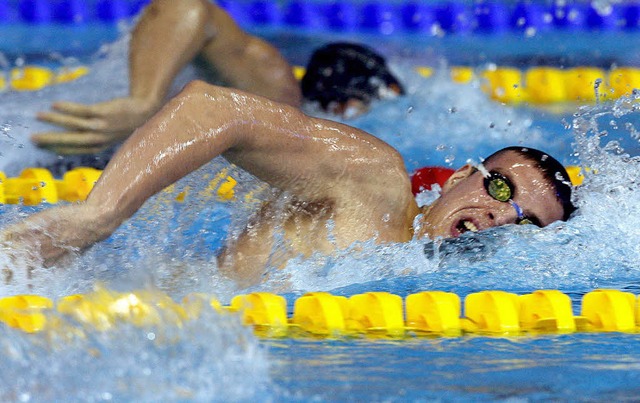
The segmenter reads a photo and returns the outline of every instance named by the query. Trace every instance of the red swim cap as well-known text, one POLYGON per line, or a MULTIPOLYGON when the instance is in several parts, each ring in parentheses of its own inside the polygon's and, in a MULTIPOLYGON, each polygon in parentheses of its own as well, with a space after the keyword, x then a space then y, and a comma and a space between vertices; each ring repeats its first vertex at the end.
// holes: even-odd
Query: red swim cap
POLYGON ((411 176, 412 191, 415 196, 422 191, 426 190, 430 190, 433 184, 438 184, 441 188, 446 181, 455 171, 454 169, 434 166, 436 167, 425 167, 417 169, 411 176))

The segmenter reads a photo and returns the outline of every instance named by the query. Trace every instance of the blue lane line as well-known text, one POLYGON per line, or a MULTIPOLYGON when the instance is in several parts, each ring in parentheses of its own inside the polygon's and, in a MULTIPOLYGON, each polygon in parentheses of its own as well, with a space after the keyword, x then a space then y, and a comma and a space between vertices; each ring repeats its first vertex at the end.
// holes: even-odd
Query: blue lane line
MULTIPOLYGON (((245 28, 277 27, 340 32, 354 31, 387 34, 402 32, 421 32, 433 35, 444 33, 448 34, 517 32, 558 30, 637 30, 640 25, 640 2, 622 2, 598 8, 580 1, 556 2, 528 1, 488 0, 480 3, 461 0, 455 1, 427 2, 415 0, 394 3, 384 0, 331 0, 287 0, 283 1, 247 0, 219 0, 218 4, 225 8, 245 28)), ((0 2, 0 25, 8 23, 41 24, 82 24, 90 22, 105 22, 112 23, 135 16, 151 0, 8 0, 0 2)))

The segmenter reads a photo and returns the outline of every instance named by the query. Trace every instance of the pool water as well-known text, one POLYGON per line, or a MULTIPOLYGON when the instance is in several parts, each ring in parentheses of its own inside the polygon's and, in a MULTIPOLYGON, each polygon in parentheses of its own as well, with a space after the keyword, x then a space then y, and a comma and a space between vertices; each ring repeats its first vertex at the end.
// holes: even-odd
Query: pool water
MULTIPOLYGON (((425 165, 460 166, 470 159, 476 161, 503 146, 520 144, 544 149, 565 163, 591 167, 575 198, 580 209, 570 221, 539 228, 505 226, 439 245, 416 240, 405 244, 377 245, 365 243, 332 255, 293 260, 283 269, 270 269, 260 285, 242 290, 217 273, 213 252, 227 233, 238 229, 256 207, 260 193, 268 191, 257 180, 218 159, 181 181, 174 192, 190 189, 185 203, 176 202, 173 194, 162 193, 151 200, 107 241, 95 246, 83 256, 50 269, 17 270, 13 282, 2 286, 1 295, 33 293, 54 298, 91 291, 98 283, 116 290, 159 290, 178 300, 191 293, 203 292, 227 302, 236 294, 264 290, 286 296, 289 306, 306 291, 326 291, 347 296, 369 291, 386 291, 403 296, 423 290, 446 290, 462 296, 479 290, 498 289, 521 294, 538 289, 558 289, 570 295, 577 310, 583 294, 597 288, 613 288, 638 293, 640 202, 637 174, 640 169, 637 103, 632 99, 586 106, 570 105, 562 113, 490 102, 477 81, 461 85, 449 79, 447 66, 462 63, 507 63, 510 49, 522 64, 528 51, 512 36, 484 40, 472 36, 425 43, 423 56, 416 40, 381 39, 379 43, 409 91, 406 97, 375 105, 369 114, 350 122, 384 139, 402 152, 409 170, 425 165), (236 200, 220 204, 202 191, 202 183, 223 168, 239 181, 236 200), (415 64, 436 66, 436 74, 427 79, 414 72, 415 64), (465 49, 461 56, 452 45, 465 49)), ((17 401, 84 400, 318 401, 629 400, 638 395, 640 338, 635 334, 577 334, 500 337, 481 336, 389 339, 358 337, 328 339, 258 338, 235 317, 206 312, 200 318, 177 324, 168 319, 164 325, 139 327, 124 323, 107 332, 99 332, 70 321, 69 326, 80 331, 27 334, 0 326, 1 372, 0 399, 17 401)), ((55 165, 59 158, 31 148, 27 135, 48 128, 32 118, 57 98, 93 102, 127 93, 126 44, 124 40, 102 50, 97 57, 80 58, 91 66, 91 74, 76 81, 31 93, 0 93, 0 169, 15 175, 24 165, 55 165)), ((638 40, 629 34, 597 41, 587 35, 567 38, 564 44, 529 42, 531 59, 563 54, 583 56, 590 51, 596 64, 612 56, 622 64, 632 64, 634 57, 622 49, 638 40), (602 58, 601 46, 615 43, 619 52, 602 58)), ((337 38, 264 31, 294 60, 308 44, 337 38)), ((1 206, 0 225, 45 207, 1 206)), ((175 88, 201 73, 192 67, 182 74, 175 88)), ((9 264, 0 253, 0 266, 9 264)))
POLYGON ((632 385, 638 380, 637 360, 631 351, 639 347, 635 335, 551 336, 540 338, 478 338, 474 337, 401 340, 358 340, 349 342, 306 340, 281 340, 268 343, 271 353, 277 358, 272 372, 277 383, 282 383, 290 396, 334 401, 359 401, 363 395, 373 401, 547 401, 625 399, 638 393, 632 385))

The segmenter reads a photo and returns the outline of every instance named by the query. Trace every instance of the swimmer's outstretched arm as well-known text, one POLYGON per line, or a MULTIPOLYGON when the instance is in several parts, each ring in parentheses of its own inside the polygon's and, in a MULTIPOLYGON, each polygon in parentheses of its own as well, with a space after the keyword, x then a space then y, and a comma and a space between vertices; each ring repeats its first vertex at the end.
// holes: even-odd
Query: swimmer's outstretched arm
POLYGON ((53 208, 30 217, 27 221, 7 229, 0 235, 0 239, 33 250, 47 262, 52 262, 70 250, 80 250, 108 236, 124 221, 136 212, 148 198, 217 156, 222 156, 275 187, 291 192, 303 200, 327 202, 339 206, 351 205, 346 210, 354 212, 360 210, 368 214, 380 207, 386 211, 395 210, 393 206, 413 200, 410 191, 399 184, 407 183, 404 164, 398 152, 382 141, 357 129, 338 123, 307 116, 296 108, 242 92, 195 81, 191 83, 131 136, 115 155, 85 202, 60 208, 53 208))
POLYGON ((173 81, 181 69, 201 53, 227 85, 261 95, 279 101, 299 106, 301 97, 299 86, 293 75, 291 67, 273 46, 241 30, 229 15, 219 7, 206 0, 155 0, 147 7, 132 34, 130 50, 130 96, 90 105, 59 101, 52 106, 54 111, 39 113, 39 119, 66 128, 69 132, 51 132, 35 134, 31 139, 39 146, 61 154, 83 154, 97 152, 126 138, 160 108, 165 99, 173 81))

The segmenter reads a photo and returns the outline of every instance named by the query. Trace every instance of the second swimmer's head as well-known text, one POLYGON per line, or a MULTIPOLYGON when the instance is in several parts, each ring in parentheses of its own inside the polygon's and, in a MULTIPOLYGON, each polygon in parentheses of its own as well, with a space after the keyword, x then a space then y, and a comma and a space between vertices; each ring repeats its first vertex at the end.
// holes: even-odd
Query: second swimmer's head
POLYGON ((365 111, 373 100, 394 97, 405 93, 400 83, 389 70, 383 57, 366 47, 360 45, 348 43, 333 43, 315 50, 307 66, 301 85, 305 100, 318 103, 325 111, 335 113, 347 118, 357 115, 365 111))

